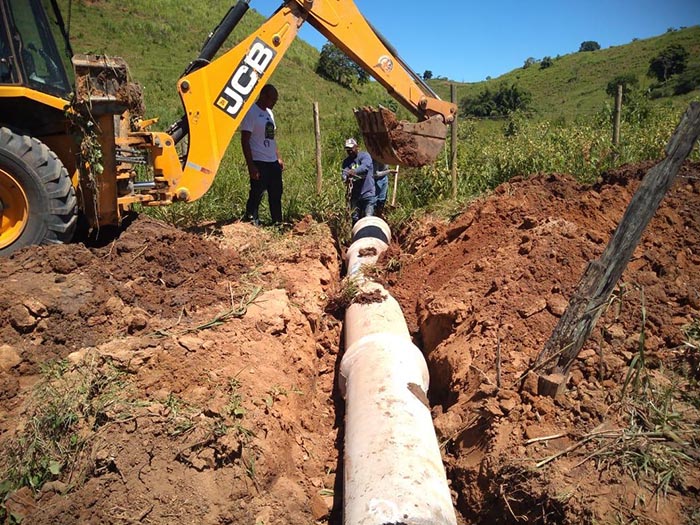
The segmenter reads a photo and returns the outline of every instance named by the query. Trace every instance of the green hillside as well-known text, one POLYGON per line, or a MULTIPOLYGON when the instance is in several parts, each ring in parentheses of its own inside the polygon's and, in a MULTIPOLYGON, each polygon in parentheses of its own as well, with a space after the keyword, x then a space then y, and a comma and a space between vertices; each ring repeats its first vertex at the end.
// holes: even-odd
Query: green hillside
MULTIPOLYGON (((540 70, 539 65, 518 69, 484 82, 456 84, 457 99, 475 95, 487 87, 495 90, 503 81, 531 92, 534 118, 520 121, 505 135, 503 123, 460 119, 457 163, 459 175, 458 199, 451 199, 447 146, 435 165, 417 170, 405 170, 398 194, 399 207, 391 212, 390 220, 397 222, 408 219, 413 212, 430 207, 457 211, 463 202, 513 176, 542 171, 566 172, 587 180, 616 163, 658 158, 688 100, 700 98, 699 89, 682 96, 652 100, 656 112, 633 124, 623 121, 623 141, 616 156, 610 146, 611 132, 604 120, 591 118, 613 102, 604 92, 608 82, 618 75, 633 73, 643 89, 653 82, 646 75, 650 59, 670 44, 681 44, 690 52, 689 67, 700 68, 700 25, 619 46, 592 52, 574 53, 554 58, 552 67, 540 70)), ((394 105, 394 101, 376 81, 350 91, 315 74, 319 51, 297 38, 271 79, 281 93, 275 110, 281 152, 285 160, 284 216, 292 220, 310 212, 320 220, 345 220, 344 189, 338 178, 338 167, 343 156, 342 139, 358 133, 351 109, 360 105, 394 105), (321 196, 315 196, 315 156, 312 103, 319 102, 323 147, 324 184, 321 196)), ((180 117, 182 111, 175 83, 187 65, 197 56, 205 40, 231 6, 231 0, 211 0, 195 3, 170 0, 58 0, 65 13, 71 4, 70 29, 74 52, 121 56, 129 63, 133 79, 143 86, 147 118, 160 117, 159 129, 164 129, 180 117)), ((194 204, 172 206, 158 210, 160 217, 182 225, 207 219, 228 220, 241 214, 247 195, 247 174, 236 136, 210 191, 194 204)), ((227 46, 233 46, 254 31, 264 20, 252 7, 235 30, 227 46)), ((430 84, 443 99, 450 99, 450 81, 431 79, 430 84)), ((399 118, 412 118, 402 109, 399 118)))
MULTIPOLYGON (((231 0, 213 0, 196 4, 170 0, 79 1, 61 0, 62 8, 72 3, 71 36, 75 51, 122 56, 129 64, 134 78, 143 86, 148 116, 160 115, 165 125, 179 117, 180 107, 175 88, 176 80, 190 61, 196 56, 208 34, 218 23, 231 5, 231 0)), ((637 77, 643 90, 653 82, 646 74, 650 60, 670 44, 680 44, 689 51, 689 68, 700 68, 700 26, 693 26, 651 38, 592 52, 579 52, 553 58, 553 66, 541 70, 538 64, 514 70, 497 78, 477 83, 456 83, 457 97, 474 96, 485 88, 495 89, 502 83, 515 84, 531 93, 534 114, 542 119, 555 120, 592 116, 610 99, 605 93, 605 86, 614 76, 631 73, 637 77)), ((291 132, 304 131, 311 122, 311 105, 314 100, 319 101, 322 121, 333 128, 350 117, 353 106, 387 101, 390 97, 375 83, 353 92, 321 78, 313 72, 319 51, 297 38, 272 78, 282 91, 277 111, 281 121, 293 126, 285 130, 291 132)), ((227 45, 232 46, 257 28, 264 19, 252 8, 236 29, 227 45)), ((433 79, 430 84, 443 99, 450 96, 450 81, 433 79)), ((659 101, 682 108, 696 94, 689 94, 659 101)))
MULTIPOLYGON (((612 47, 591 52, 579 52, 553 58, 553 66, 541 70, 538 64, 514 70, 497 78, 477 83, 457 84, 456 90, 458 99, 475 96, 485 88, 496 89, 501 83, 514 84, 532 93, 532 104, 535 115, 551 121, 591 116, 600 110, 610 99, 605 92, 608 82, 620 75, 633 74, 638 78, 640 88, 647 89, 655 80, 647 76, 650 60, 671 44, 679 44, 689 52, 688 68, 700 68, 700 26, 694 26, 643 40, 638 40, 625 45, 612 47)), ((698 96, 697 90, 686 95, 662 99, 659 103, 671 103, 676 107, 686 107, 689 100, 698 96)), ((444 98, 449 98, 449 81, 438 80, 431 83, 436 91, 444 98)))
MULTIPOLYGON (((232 4, 231 0, 211 0, 193 3, 176 0, 163 0, 79 1, 61 0, 63 10, 67 13, 67 4, 72 3, 71 25, 70 29, 72 45, 75 53, 92 53, 121 56, 128 62, 134 80, 143 85, 147 116, 161 116, 164 127, 180 115, 181 107, 175 86, 178 78, 190 61, 197 56, 209 33, 217 26, 232 4)), ((387 96, 373 85, 360 92, 351 91, 323 79, 313 72, 320 52, 300 39, 296 39, 271 79, 280 89, 280 100, 275 110, 284 132, 301 131, 312 123, 312 101, 318 100, 323 120, 330 123, 352 114, 351 109, 354 105, 372 103, 387 96)), ((222 52, 232 47, 254 31, 265 19, 252 7, 236 28, 222 52)))

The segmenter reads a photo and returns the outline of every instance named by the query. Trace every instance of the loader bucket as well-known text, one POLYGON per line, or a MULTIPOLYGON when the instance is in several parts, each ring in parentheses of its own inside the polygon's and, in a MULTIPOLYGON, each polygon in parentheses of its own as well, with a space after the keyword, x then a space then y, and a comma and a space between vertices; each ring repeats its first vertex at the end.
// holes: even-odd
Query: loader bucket
POLYGON ((433 163, 442 149, 447 135, 447 127, 440 116, 436 116, 421 122, 415 123, 404 121, 398 121, 394 113, 381 106, 377 109, 366 107, 353 110, 364 139, 365 147, 373 158, 390 165, 396 164, 411 167, 419 167, 433 163))
POLYGON ((89 113, 121 115, 127 108, 132 115, 140 116, 144 115, 143 94, 140 86, 131 81, 128 67, 124 59, 117 57, 110 57, 99 55, 79 55, 72 58, 75 75, 76 98, 75 103, 80 107, 89 108, 89 113))

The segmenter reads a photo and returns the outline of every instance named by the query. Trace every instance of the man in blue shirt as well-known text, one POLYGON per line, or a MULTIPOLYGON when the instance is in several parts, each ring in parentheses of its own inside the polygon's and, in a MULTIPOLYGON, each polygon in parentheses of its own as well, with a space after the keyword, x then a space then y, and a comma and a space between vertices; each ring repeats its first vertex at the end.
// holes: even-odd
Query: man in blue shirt
POLYGON ((376 198, 373 164, 371 157, 367 152, 359 150, 357 142, 354 138, 348 138, 344 144, 347 155, 342 164, 342 179, 348 186, 351 214, 353 226, 361 217, 374 215, 374 209, 376 198))

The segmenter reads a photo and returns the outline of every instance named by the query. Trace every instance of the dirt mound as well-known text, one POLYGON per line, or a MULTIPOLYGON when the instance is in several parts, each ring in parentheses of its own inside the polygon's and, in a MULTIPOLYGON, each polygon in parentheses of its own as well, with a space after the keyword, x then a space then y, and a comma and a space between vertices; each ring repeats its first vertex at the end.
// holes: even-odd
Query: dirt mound
POLYGON ((337 251, 327 228, 305 220, 284 236, 239 223, 206 230, 208 240, 142 217, 110 245, 90 249, 80 245, 35 247, 0 261, 0 272, 6 285, 1 314, 0 377, 2 381, 0 440, 3 444, 3 511, 24 523, 305 523, 331 513, 338 454, 333 382, 340 327, 338 320, 324 314, 325 291, 339 273, 337 251))
MULTIPOLYGON (((4 294, 0 298, 0 413, 1 517, 26 524, 121 523, 281 524, 342 523, 342 401, 334 385, 341 342, 340 315, 326 313, 340 280, 338 250, 327 227, 306 219, 284 234, 241 223, 205 226, 196 236, 141 217, 113 242, 101 247, 49 246, 26 249, 0 262, 4 294)), ((543 174, 503 184, 492 196, 474 202, 451 224, 429 218, 411 226, 371 274, 384 281, 402 305, 413 334, 426 355, 431 371, 430 401, 460 523, 691 523, 699 517, 698 406, 700 305, 700 164, 687 164, 645 234, 594 333, 573 368, 567 394, 555 400, 536 396, 531 365, 562 313, 587 263, 600 255, 649 165, 631 166, 604 175, 596 186, 582 186, 565 174, 543 174)))
POLYGON ((0 274, 5 292, 0 299, 0 336, 4 342, 12 345, 32 341, 25 349, 24 365, 42 362, 49 358, 62 357, 85 346, 93 346, 118 336, 143 332, 161 325, 161 318, 192 314, 202 307, 228 300, 230 293, 222 283, 234 282, 245 269, 235 252, 221 249, 215 244, 145 217, 139 218, 120 236, 105 247, 89 249, 82 245, 34 246, 21 251, 0 264, 0 274))

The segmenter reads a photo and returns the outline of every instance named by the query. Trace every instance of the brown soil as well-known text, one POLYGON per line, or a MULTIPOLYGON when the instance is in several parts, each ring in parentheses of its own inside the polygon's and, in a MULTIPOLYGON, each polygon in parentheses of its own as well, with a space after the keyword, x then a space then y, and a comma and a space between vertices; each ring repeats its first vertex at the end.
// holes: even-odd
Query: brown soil
MULTIPOLYGON (((305 219, 282 236, 238 222, 189 234, 141 216, 117 240, 99 248, 80 245, 33 247, 0 262, 0 421, 1 471, 7 474, 35 465, 34 487, 9 491, 3 508, 25 524, 121 523, 167 524, 341 524, 343 404, 334 383, 341 349, 341 316, 328 313, 327 303, 341 284, 338 250, 327 227, 305 219), (64 445, 61 451, 36 438, 42 429, 64 445)), ((451 223, 427 219, 402 232, 375 273, 402 305, 411 330, 428 359, 431 373, 430 400, 460 523, 692 523, 699 518, 698 353, 688 343, 687 326, 698 326, 700 311, 700 164, 686 164, 643 237, 606 312, 576 362, 565 395, 555 400, 537 396, 528 369, 550 335, 588 261, 599 257, 648 165, 623 167, 590 188, 557 173, 502 184, 492 196, 476 201, 451 223), (631 381, 621 402, 622 384, 644 348, 640 386, 631 381), (634 468, 632 459, 647 458, 646 468, 634 468), (663 418, 649 406, 664 407, 663 418)))
POLYGON ((447 127, 439 120, 430 120, 419 123, 414 123, 406 121, 398 121, 395 114, 383 107, 377 109, 367 107, 355 110, 355 114, 363 134, 363 140, 367 150, 373 158, 389 165, 398 164, 409 167, 421 167, 433 163, 443 148, 447 131, 447 127))

